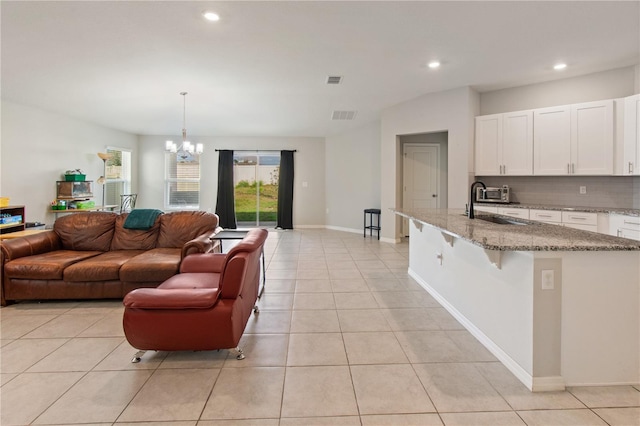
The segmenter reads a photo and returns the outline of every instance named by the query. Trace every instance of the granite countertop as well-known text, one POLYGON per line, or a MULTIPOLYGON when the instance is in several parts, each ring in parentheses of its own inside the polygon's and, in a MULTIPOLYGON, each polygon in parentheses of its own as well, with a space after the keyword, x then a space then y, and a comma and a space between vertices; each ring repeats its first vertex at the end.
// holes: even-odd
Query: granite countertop
POLYGON ((640 209, 607 207, 598 207, 576 206, 574 207, 550 205, 543 205, 520 203, 512 203, 508 204, 475 202, 474 205, 483 206, 491 206, 511 208, 534 209, 564 211, 570 211, 594 213, 609 213, 636 216, 640 216, 640 209))
POLYGON ((439 229, 443 232, 489 250, 510 251, 629 251, 640 250, 640 241, 636 241, 612 236, 555 225, 491 214, 476 214, 476 219, 468 219, 464 214, 464 209, 416 209, 410 210, 392 209, 396 214, 439 229), (482 217, 500 217, 527 225, 497 224, 480 219, 482 217))

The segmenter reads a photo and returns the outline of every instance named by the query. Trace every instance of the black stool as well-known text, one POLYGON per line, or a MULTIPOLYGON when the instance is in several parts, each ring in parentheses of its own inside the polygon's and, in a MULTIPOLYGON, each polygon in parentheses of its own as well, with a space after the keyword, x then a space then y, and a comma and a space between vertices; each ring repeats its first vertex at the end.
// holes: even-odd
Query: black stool
POLYGON ((380 221, 381 209, 364 209, 364 236, 366 239, 366 230, 369 229, 370 231, 370 236, 372 236, 373 229, 377 231, 377 239, 380 240, 380 221), (374 215, 376 215, 377 219, 376 221, 377 225, 374 225, 374 215), (369 214, 369 225, 367 225, 367 214, 369 214))

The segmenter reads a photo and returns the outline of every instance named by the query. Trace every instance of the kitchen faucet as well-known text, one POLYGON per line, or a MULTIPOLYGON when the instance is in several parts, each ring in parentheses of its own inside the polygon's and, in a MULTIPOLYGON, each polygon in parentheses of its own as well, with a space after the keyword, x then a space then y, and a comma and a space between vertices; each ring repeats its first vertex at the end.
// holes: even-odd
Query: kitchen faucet
POLYGON ((475 186, 477 185, 481 185, 486 190, 486 186, 483 182, 479 181, 475 181, 471 184, 470 193, 470 199, 468 211, 468 217, 469 219, 473 219, 475 218, 474 211, 474 194, 475 186))

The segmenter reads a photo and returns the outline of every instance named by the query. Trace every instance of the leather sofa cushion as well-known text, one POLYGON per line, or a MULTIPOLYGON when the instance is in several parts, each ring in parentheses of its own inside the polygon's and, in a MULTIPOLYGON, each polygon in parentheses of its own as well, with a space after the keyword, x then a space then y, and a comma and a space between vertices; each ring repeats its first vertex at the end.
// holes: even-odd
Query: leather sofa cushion
POLYGON ((129 213, 122 213, 115 219, 115 228, 111 245, 111 250, 149 250, 155 248, 160 228, 160 220, 157 219, 153 226, 148 230, 130 229, 123 228, 123 226, 129 213))
POLYGON ((219 296, 218 288, 203 288, 186 290, 178 289, 166 290, 141 288, 133 291, 126 296, 123 301, 124 306, 128 309, 175 309, 183 311, 186 309, 204 309, 213 307, 216 303, 219 296))
POLYGON ((177 212, 166 213, 160 216, 160 231, 156 247, 165 248, 173 247, 174 248, 181 247, 189 241, 207 232, 213 233, 218 225, 218 220, 216 215, 201 211, 181 211, 177 212))
POLYGON ((114 226, 117 214, 110 212, 83 212, 66 215, 59 218, 55 221, 53 229, 60 237, 62 248, 67 250, 109 251, 114 231, 114 226))
POLYGON ((203 273, 199 272, 197 273, 182 273, 173 276, 161 284, 158 288, 163 289, 190 289, 213 288, 219 288, 220 273, 203 273))
POLYGON ((87 282, 119 280, 119 270, 123 264, 145 251, 143 250, 118 250, 106 252, 85 260, 72 264, 64 270, 63 280, 67 282, 87 282))
POLYGON ((66 268, 75 263, 101 254, 99 251, 83 251, 57 250, 55 251, 19 258, 6 263, 4 267, 5 276, 11 278, 49 280, 61 280, 63 277, 63 272, 66 268))
POLYGON ((119 272, 120 281, 125 282, 161 282, 178 273, 181 259, 181 248, 157 248, 145 252, 131 259, 122 265, 119 272))

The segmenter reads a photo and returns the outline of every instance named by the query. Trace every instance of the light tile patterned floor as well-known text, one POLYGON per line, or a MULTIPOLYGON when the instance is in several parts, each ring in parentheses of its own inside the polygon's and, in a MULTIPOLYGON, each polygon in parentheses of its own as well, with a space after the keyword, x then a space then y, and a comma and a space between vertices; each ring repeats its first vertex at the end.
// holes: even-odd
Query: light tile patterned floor
POLYGON ((386 244, 357 234, 324 230, 271 231, 266 246, 267 288, 259 304, 262 312, 250 319, 241 344, 248 358, 239 362, 226 351, 201 352, 147 353, 140 364, 129 363, 135 350, 125 341, 121 325, 123 308, 120 301, 77 301, 15 304, 0 310, 1 424, 5 426, 31 424, 158 425, 492 425, 640 425, 640 388, 631 386, 571 388, 564 392, 531 393, 407 274, 408 244, 386 244))

